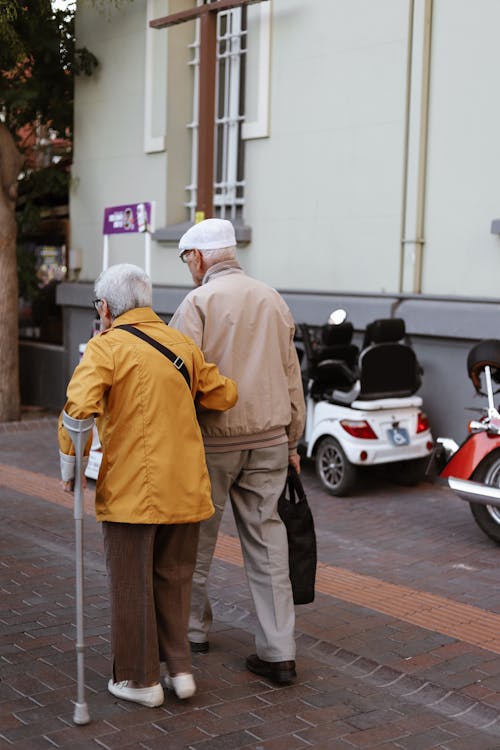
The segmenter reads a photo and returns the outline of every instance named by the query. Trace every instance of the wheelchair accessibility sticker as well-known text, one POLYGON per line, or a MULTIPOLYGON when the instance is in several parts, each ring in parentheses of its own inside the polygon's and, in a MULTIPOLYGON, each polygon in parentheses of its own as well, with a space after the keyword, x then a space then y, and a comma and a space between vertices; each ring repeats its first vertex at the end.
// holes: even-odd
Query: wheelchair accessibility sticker
POLYGON ((404 446, 409 444, 409 435, 407 430, 404 428, 395 427, 397 428, 389 429, 387 432, 389 439, 393 445, 398 446, 404 446))

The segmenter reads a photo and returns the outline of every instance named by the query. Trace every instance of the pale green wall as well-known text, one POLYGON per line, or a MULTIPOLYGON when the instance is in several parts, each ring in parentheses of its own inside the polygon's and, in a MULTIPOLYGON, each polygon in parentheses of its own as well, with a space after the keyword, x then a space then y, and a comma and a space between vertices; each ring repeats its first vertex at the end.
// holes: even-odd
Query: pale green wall
MULTIPOLYGON (((272 0, 272 45, 270 91, 270 137, 246 142, 246 221, 254 231, 252 244, 239 254, 248 272, 281 288, 396 293, 399 281, 409 0, 272 0)), ((434 0, 424 261, 422 293, 495 297, 500 275, 500 238, 490 235, 491 220, 500 216, 500 138, 500 101, 496 95, 500 56, 497 34, 500 24, 499 0, 434 0)), ((92 49, 103 64, 98 75, 78 82, 76 94, 74 187, 71 198, 72 246, 84 248, 85 263, 82 277, 92 279, 100 269, 103 206, 145 200, 157 201, 157 227, 180 220, 188 156, 184 126, 190 109, 189 72, 181 51, 193 34, 192 24, 156 32, 165 35, 169 61, 165 75, 167 118, 167 153, 144 154, 143 101, 146 0, 134 0, 124 11, 113 12, 111 23, 89 8, 79 10, 78 40, 92 49)), ((152 274, 156 284, 188 284, 186 269, 178 262, 173 244, 153 243, 152 274)), ((142 261, 143 239, 112 238, 111 261, 142 261)), ((155 0, 172 12, 180 3, 155 0)))
POLYGON ((500 26, 500 2, 496 0, 482 0, 472 3, 467 0, 439 0, 435 3, 431 101, 429 171, 428 177, 427 244, 424 265, 424 286, 426 292, 498 297, 500 287, 500 237, 490 234, 491 219, 500 218, 500 99, 498 95, 500 70, 500 48, 498 37, 500 26))
MULTIPOLYGON (((166 153, 145 155, 143 147, 144 135, 144 74, 146 7, 146 0, 135 0, 120 11, 112 12, 109 20, 94 10, 85 8, 78 15, 77 31, 79 43, 87 45, 100 61, 98 72, 90 78, 78 80, 76 90, 75 129, 75 158, 73 168, 73 188, 71 194, 71 245, 82 248, 84 257, 82 278, 93 279, 100 270, 103 244, 102 229, 104 206, 155 200, 157 205, 157 220, 165 221, 166 153)), ((142 237, 126 237, 118 235, 110 239, 110 262, 135 262, 143 265, 144 241, 142 237)))
POLYGON ((271 138, 266 142, 257 141, 247 144, 248 220, 254 230, 254 249, 247 263, 252 273, 277 285, 305 289, 395 290, 398 282, 404 104, 407 21, 407 2, 396 0, 352 0, 341 2, 326 0, 273 0, 271 111, 271 138))

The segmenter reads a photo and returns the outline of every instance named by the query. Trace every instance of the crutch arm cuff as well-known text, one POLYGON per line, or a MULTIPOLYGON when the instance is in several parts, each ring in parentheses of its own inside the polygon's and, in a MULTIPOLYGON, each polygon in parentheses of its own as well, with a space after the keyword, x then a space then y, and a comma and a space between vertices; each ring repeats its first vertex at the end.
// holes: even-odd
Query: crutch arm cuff
POLYGON ((67 455, 60 451, 60 468, 62 481, 65 482, 71 481, 74 477, 75 473, 75 466, 76 460, 75 455, 67 455))
MULTIPOLYGON (((72 480, 75 478, 75 469, 76 459, 75 455, 69 455, 60 451, 60 464, 61 478, 64 483, 72 480)), ((81 460, 83 472, 86 468, 88 463, 88 456, 83 456, 81 460)))

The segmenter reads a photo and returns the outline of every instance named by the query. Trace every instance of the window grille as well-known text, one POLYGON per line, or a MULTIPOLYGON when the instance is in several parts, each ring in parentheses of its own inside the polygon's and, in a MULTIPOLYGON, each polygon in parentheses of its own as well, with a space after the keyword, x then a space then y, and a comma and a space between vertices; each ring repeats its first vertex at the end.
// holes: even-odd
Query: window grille
MULTIPOLYGON (((214 127, 215 148, 214 163, 214 211, 216 216, 234 221, 242 218, 244 202, 244 143, 241 137, 241 133, 244 116, 244 89, 247 24, 246 6, 218 13, 217 21, 216 105, 215 109, 216 113, 214 127)), ((199 70, 200 22, 196 21, 195 41, 190 46, 192 57, 189 64, 193 67, 193 108, 192 121, 186 126, 191 130, 192 148, 190 182, 186 187, 188 198, 186 202, 190 220, 194 222, 197 198, 198 138, 199 108, 199 70)), ((198 0, 198 5, 204 4, 198 0)))

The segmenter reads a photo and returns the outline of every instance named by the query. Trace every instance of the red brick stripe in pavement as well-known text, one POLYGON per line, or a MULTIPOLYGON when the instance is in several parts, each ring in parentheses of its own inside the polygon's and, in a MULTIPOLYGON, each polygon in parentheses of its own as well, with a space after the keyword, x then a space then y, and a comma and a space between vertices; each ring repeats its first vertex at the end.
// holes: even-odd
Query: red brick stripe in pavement
MULTIPOLYGON (((407 622, 489 650, 500 655, 500 615, 469 605, 464 604, 436 595, 403 586, 392 584, 371 576, 361 575, 348 570, 318 562, 316 590, 321 593, 392 616, 407 622)), ((0 485, 72 509, 72 495, 64 492, 60 480, 0 463, 0 485)), ((220 560, 239 566, 243 565, 239 539, 220 533, 215 554, 220 560)), ((94 492, 88 489, 84 493, 84 506, 87 514, 94 514, 94 492)))

